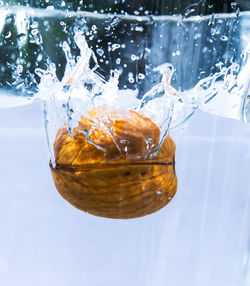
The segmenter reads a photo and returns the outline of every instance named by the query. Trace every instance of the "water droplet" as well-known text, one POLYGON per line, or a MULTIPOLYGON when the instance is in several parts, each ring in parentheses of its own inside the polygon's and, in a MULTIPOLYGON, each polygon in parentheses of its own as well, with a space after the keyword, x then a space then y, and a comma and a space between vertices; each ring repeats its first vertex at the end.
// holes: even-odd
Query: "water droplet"
POLYGON ((130 83, 134 83, 135 82, 134 77, 132 72, 129 72, 128 75, 128 79, 130 83))
POLYGON ((208 26, 213 25, 214 25, 215 19, 215 17, 214 12, 211 16, 211 17, 208 23, 208 26))
POLYGON ((209 52, 208 51, 208 47, 203 47, 202 52, 203 53, 209 52))
POLYGON ((5 37, 6 39, 10 38, 12 34, 10 33, 12 32, 8 31, 5 37))
POLYGON ((216 29, 215 28, 211 28, 211 32, 210 30, 212 36, 214 36, 216 33, 216 29))
POLYGON ((39 32, 39 30, 37 29, 32 29, 31 32, 32 35, 34 36, 38 34, 39 32))
POLYGON ((134 61, 139 59, 139 57, 133 54, 131 56, 131 60, 134 61))
POLYGON ((186 17, 190 14, 195 11, 194 7, 193 9, 187 9, 187 10, 184 15, 186 17))
POLYGON ((37 29, 38 27, 38 23, 35 21, 29 26, 33 29, 37 29))
POLYGON ((177 57, 178 56, 182 53, 178 50, 176 52, 177 57))
POLYGON ((239 17, 240 13, 240 8, 238 7, 236 11, 236 17, 239 17))
MULTIPOLYGON (((54 10, 54 6, 47 6, 46 9, 52 11, 54 10)), ((48 0, 48 2, 49 2, 49 1, 48 0)))
POLYGON ((154 23, 154 19, 150 14, 148 17, 147 25, 150 25, 154 23))
POLYGON ((18 65, 16 68, 17 73, 20 74, 23 72, 23 66, 22 65, 18 65))
POLYGON ((141 73, 138 74, 138 79, 142 80, 143 79, 145 78, 145 75, 141 73))
POLYGON ((198 33, 194 35, 194 40, 196 40, 200 38, 201 38, 201 34, 199 33, 198 33))
POLYGON ((120 21, 120 18, 116 17, 113 17, 111 22, 110 25, 110 26, 114 28, 114 27, 118 25, 120 21))
POLYGON ((238 3, 236 2, 232 2, 231 5, 232 9, 235 9, 238 5, 238 3))
POLYGON ((136 26, 135 29, 136 31, 143 32, 144 30, 142 26, 136 26))
POLYGON ((43 56, 40 52, 40 54, 38 54, 37 58, 37 62, 41 62, 43 58, 43 56))
POLYGON ((115 50, 120 48, 120 44, 113 44, 112 47, 112 51, 116 51, 115 50))
POLYGON ((102 48, 98 48, 96 51, 99 56, 102 56, 104 54, 104 50, 102 48))
POLYGON ((213 43, 213 39, 209 37, 208 36, 207 41, 212 44, 213 43))
POLYGON ((221 62, 219 62, 214 65, 219 68, 221 70, 223 66, 223 63, 221 62))

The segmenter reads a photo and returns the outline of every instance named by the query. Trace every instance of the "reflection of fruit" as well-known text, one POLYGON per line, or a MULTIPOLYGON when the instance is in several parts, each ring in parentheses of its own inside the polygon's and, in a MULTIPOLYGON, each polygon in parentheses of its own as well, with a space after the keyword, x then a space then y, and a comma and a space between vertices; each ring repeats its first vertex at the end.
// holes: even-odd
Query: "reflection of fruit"
POLYGON ((73 130, 73 139, 69 134, 66 127, 61 128, 58 132, 54 145, 56 168, 51 167, 52 174, 56 187, 61 195, 74 206, 82 210, 98 216, 123 219, 140 217, 154 212, 165 206, 173 197, 177 188, 177 180, 174 165, 175 144, 171 138, 167 136, 156 156, 151 160, 150 155, 154 153, 159 142, 160 130, 151 120, 133 111, 118 112, 102 109, 96 109, 89 112, 88 117, 82 117, 78 127, 73 130))

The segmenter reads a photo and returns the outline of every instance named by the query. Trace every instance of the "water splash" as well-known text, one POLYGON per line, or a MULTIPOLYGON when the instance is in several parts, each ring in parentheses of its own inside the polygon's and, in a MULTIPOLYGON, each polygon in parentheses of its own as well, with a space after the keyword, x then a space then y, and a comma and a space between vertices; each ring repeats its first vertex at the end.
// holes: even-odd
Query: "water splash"
MULTIPOLYGON (((165 63, 153 68, 151 72, 156 76, 157 80, 151 88, 143 96, 139 96, 139 90, 135 89, 119 89, 120 70, 111 70, 108 79, 101 76, 101 71, 95 53, 90 49, 83 33, 79 30, 75 30, 74 41, 80 50, 80 54, 77 58, 72 55, 71 49, 68 43, 64 42, 62 46, 67 62, 63 79, 59 81, 56 75, 56 69, 54 63, 49 63, 47 71, 36 69, 36 73, 41 77, 41 81, 39 85, 39 92, 36 97, 47 102, 47 108, 50 102, 54 107, 52 111, 45 114, 56 113, 59 120, 57 119, 58 127, 62 126, 66 121, 69 132, 72 137, 74 128, 78 126, 78 123, 82 116, 88 116, 87 111, 100 106, 112 110, 122 110, 126 109, 135 110, 151 119, 157 124, 161 131, 160 142, 156 152, 160 147, 170 128, 175 128, 182 125, 185 121, 191 117, 198 107, 205 111, 231 118, 242 119, 241 115, 244 98, 246 91, 246 78, 249 72, 248 64, 244 64, 244 69, 240 70, 240 64, 234 63, 227 67, 223 66, 221 62, 216 65, 219 71, 210 76, 199 81, 196 85, 194 89, 183 92, 179 92, 171 86, 171 80, 175 70, 173 65, 165 63), (159 107, 163 112, 159 113, 159 107)), ((249 56, 247 51, 245 62, 249 62, 249 56)), ((141 79, 141 83, 148 80, 147 77, 141 79)), ((145 138, 147 144, 149 138, 145 138)))
POLYGON ((197 106, 203 110, 211 113, 230 118, 241 120, 245 120, 245 105, 249 90, 250 80, 250 44, 244 54, 243 61, 245 61, 241 70, 239 63, 233 63, 228 67, 224 67, 222 63, 218 63, 217 65, 220 70, 211 76, 201 80, 197 84, 195 88, 197 102, 197 106))
MULTIPOLYGON (((63 42, 62 46, 67 62, 64 76, 60 82, 56 75, 56 69, 54 64, 49 61, 47 70, 36 68, 36 74, 40 76, 41 80, 38 87, 39 91, 35 98, 47 103, 43 105, 47 109, 45 112, 46 116, 45 121, 52 123, 56 121, 59 128, 66 122, 69 132, 73 137, 73 130, 78 124, 82 116, 88 117, 88 111, 97 107, 106 108, 110 110, 136 110, 150 118, 158 125, 161 131, 160 146, 167 134, 171 121, 174 103, 173 97, 177 95, 177 91, 170 84, 174 69, 171 64, 166 63, 154 68, 153 73, 160 73, 160 81, 155 85, 140 99, 138 97, 139 90, 125 89, 119 89, 119 81, 120 71, 115 69, 110 71, 110 75, 108 80, 99 73, 100 68, 96 56, 93 51, 88 45, 84 35, 81 31, 75 30, 74 41, 81 52, 77 59, 72 54, 71 48, 67 42, 63 42), (158 112, 160 105, 166 111, 163 113, 158 112)), ((46 126, 48 137, 55 136, 56 133, 52 124, 48 123, 46 126)), ((145 138, 146 144, 150 138, 145 138)), ((103 122, 105 126, 107 122, 103 122)))
MULTIPOLYGON (((142 44, 145 35, 140 33, 147 30, 151 30, 153 23, 156 31, 162 36, 166 25, 171 22, 171 28, 178 27, 174 30, 180 32, 186 26, 195 30, 194 39, 197 43, 203 36, 199 27, 202 22, 212 25, 208 30, 212 32, 219 19, 223 27, 233 22, 224 20, 236 15, 219 15, 206 16, 197 18, 192 16, 193 5, 184 18, 168 16, 158 17, 154 16, 150 22, 148 17, 119 15, 112 17, 96 14, 82 14, 74 13, 69 17, 76 17, 67 24, 69 14, 46 11, 46 16, 41 10, 38 17, 33 17, 34 10, 21 9, 13 10, 17 16, 15 22, 17 30, 20 51, 26 43, 35 45, 36 55, 35 62, 38 66, 34 73, 26 68, 28 64, 21 53, 18 59, 9 65, 12 70, 12 81, 8 84, 21 94, 27 94, 27 87, 31 84, 30 95, 38 92, 32 100, 42 100, 46 109, 47 131, 51 142, 58 130, 66 121, 70 134, 82 116, 88 116, 86 112, 98 106, 117 110, 126 109, 135 110, 152 119, 159 127, 161 131, 161 143, 169 130, 182 126, 185 121, 192 116, 198 107, 205 111, 224 116, 239 119, 249 120, 246 114, 250 108, 249 99, 246 95, 249 88, 249 55, 249 51, 246 55, 244 63, 234 63, 229 67, 218 63, 216 73, 199 81, 194 89, 186 89, 195 86, 195 78, 183 92, 182 85, 188 77, 182 76, 184 58, 185 51, 179 47, 174 47, 175 58, 170 59, 174 65, 165 62, 165 57, 152 65, 154 54, 163 55, 158 46, 159 40, 163 42, 160 48, 164 49, 165 37, 154 40, 156 46, 149 45, 150 38, 146 35, 145 45, 137 50, 134 40, 124 43, 117 40, 117 33, 120 28, 129 35, 142 40, 137 42, 142 44), (50 34, 50 18, 43 21, 45 16, 58 19, 59 29, 53 29, 54 34, 61 28, 65 37, 61 42, 55 42, 58 55, 63 50, 66 60, 66 66, 61 65, 61 72, 58 63, 54 58, 54 64, 46 54, 45 42, 41 35, 43 30, 50 34), (104 45, 103 40, 101 28, 106 36, 110 33, 110 40, 104 45), (75 47, 75 43, 80 54, 76 57, 75 47), (181 89, 175 90, 170 84, 174 84, 181 89), (37 76, 41 80, 37 86, 37 76), (139 21, 141 26, 133 24, 139 21), (70 38, 74 33, 74 39, 70 38), (40 60, 43 64, 39 65, 40 60)), ((230 45, 231 38, 226 39, 224 33, 217 36, 230 45)), ((205 46, 198 51, 209 55, 209 47, 205 46)), ((16 29, 11 29, 10 41, 16 29)), ((4 9, 4 20, 8 13, 4 9)), ((201 77, 205 71, 201 71, 199 75, 201 77)), ((5 36, 10 37, 6 31, 5 36)), ((145 138, 146 143, 149 138, 145 138)))

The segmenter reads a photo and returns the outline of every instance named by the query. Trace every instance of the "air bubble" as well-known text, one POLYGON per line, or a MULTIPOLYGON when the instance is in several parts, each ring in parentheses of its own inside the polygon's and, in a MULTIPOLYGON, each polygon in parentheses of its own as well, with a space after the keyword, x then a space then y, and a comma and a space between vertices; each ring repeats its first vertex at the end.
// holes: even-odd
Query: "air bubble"
POLYGON ((219 39, 221 39, 221 41, 228 41, 228 37, 227 36, 223 36, 219 39))

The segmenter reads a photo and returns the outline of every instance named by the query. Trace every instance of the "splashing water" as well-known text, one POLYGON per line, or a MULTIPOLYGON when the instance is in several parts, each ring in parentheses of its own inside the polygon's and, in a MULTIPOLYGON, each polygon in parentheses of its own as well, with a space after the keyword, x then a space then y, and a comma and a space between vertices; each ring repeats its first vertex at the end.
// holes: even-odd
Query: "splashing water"
MULTIPOLYGON (((219 39, 230 44, 230 37, 223 34, 223 29, 234 29, 234 15, 224 16, 213 15, 209 17, 191 17, 180 21, 179 17, 171 16, 155 17, 119 16, 113 16, 90 14, 74 14, 74 19, 68 24, 65 14, 39 14, 37 19, 30 18, 29 14, 34 15, 34 10, 25 10, 17 9, 14 23, 17 28, 20 51, 17 56, 16 65, 12 64, 13 74, 13 81, 8 84, 21 92, 25 91, 28 95, 13 103, 8 100, 11 96, 1 97, 1 107, 26 104, 38 99, 43 102, 46 128, 48 136, 48 142, 53 142, 58 129, 66 122, 70 135, 82 116, 88 116, 87 111, 100 106, 113 110, 134 110, 148 117, 157 124, 161 131, 160 146, 169 130, 181 126, 199 108, 205 111, 231 118, 247 120, 246 112, 250 109, 248 104, 249 74, 249 46, 246 50, 241 63, 230 58, 231 64, 218 61, 215 67, 217 71, 207 76, 200 75, 201 80, 188 84, 188 76, 183 77, 180 71, 185 67, 186 73, 190 72, 183 56, 185 52, 184 48, 189 49, 196 46, 202 36, 202 29, 206 28, 211 35, 206 39, 209 45, 215 43, 219 39), (63 70, 63 76, 59 76, 59 66, 51 54, 47 57, 47 52, 43 37, 50 33, 51 25, 49 17, 57 18, 65 39, 58 44, 66 59, 66 64, 63 70), (23 49, 28 42, 37 47, 36 56, 39 64, 46 57, 45 65, 37 65, 32 74, 27 67, 30 63, 23 58, 24 53, 23 49), (162 50, 167 49, 165 33, 168 25, 171 31, 175 29, 176 35, 172 36, 177 43, 170 56, 163 56, 162 50), (131 37, 126 43, 120 42, 116 35, 118 31, 131 37), (192 41, 183 42, 182 32, 187 36, 193 35, 192 41), (74 38, 66 38, 69 34, 74 34, 74 38), (77 57, 75 51, 76 47, 80 51, 77 57), (35 77, 39 77, 39 86, 35 77), (31 99, 32 91, 36 95, 31 99), (109 38, 103 44, 105 37, 109 38), (31 87, 27 93, 27 86, 31 87), (27 32, 28 26, 31 33, 27 32), (46 33, 42 34, 43 28, 46 33), (101 32, 102 38, 98 37, 101 32)), ((5 33, 6 43, 11 40, 14 33, 14 29, 5 33)), ((209 48, 205 46, 199 50, 199 54, 209 54, 209 48)), ((50 151, 53 159, 53 149, 50 145, 50 151)), ((9 12, 4 10, 4 18, 9 12)), ((191 49, 192 55, 197 52, 191 49)), ((60 30, 56 28, 53 33, 60 30)))
MULTIPOLYGON (((100 107, 118 111, 125 110, 134 110, 152 119, 161 128, 161 138, 159 147, 166 136, 169 128, 172 116, 174 101, 173 97, 177 96, 177 92, 170 84, 171 79, 173 72, 173 66, 170 64, 163 64, 152 70, 161 75, 161 80, 140 99, 138 99, 138 90, 122 89, 118 89, 119 79, 119 70, 111 70, 109 81, 102 77, 98 71, 99 67, 95 53, 89 48, 85 38, 81 31, 75 31, 74 41, 80 50, 80 55, 77 60, 73 59, 68 43, 64 42, 62 47, 66 56, 67 62, 63 79, 59 81, 56 75, 55 64, 49 63, 47 70, 37 69, 35 71, 41 78, 39 86, 39 91, 35 98, 44 101, 44 111, 48 140, 55 132, 54 127, 61 126, 66 122, 70 134, 73 138, 73 129, 78 126, 79 121, 83 115, 88 117, 88 111, 97 107, 100 107), (157 111, 160 105, 165 109, 167 114, 162 114, 157 111), (89 67, 92 59, 94 62, 94 67, 89 67), (49 122, 57 122, 56 126, 49 124, 49 122)), ((50 147, 51 156, 53 159, 53 153, 50 147)), ((103 117, 103 121, 108 120, 107 118, 103 117)), ((150 138, 145 138, 146 143, 150 138)), ((104 127, 107 122, 103 122, 104 127)))
MULTIPOLYGON (((242 107, 246 92, 249 87, 249 81, 245 80, 250 78, 249 73, 248 64, 243 65, 245 67, 240 73, 240 68, 239 64, 233 63, 229 68, 223 67, 222 63, 218 64, 220 71, 207 78, 200 80, 197 84, 194 89, 182 93, 175 90, 170 84, 174 69, 173 65, 166 63, 159 66, 153 69, 155 73, 159 72, 161 76, 160 82, 155 85, 139 99, 137 90, 128 89, 124 90, 118 88, 119 80, 119 70, 112 70, 109 81, 102 77, 98 72, 99 65, 94 52, 90 49, 84 36, 80 31, 76 31, 74 39, 81 52, 77 61, 73 59, 68 42, 63 42, 63 48, 67 61, 64 78, 60 82, 56 76, 56 72, 54 64, 50 63, 48 70, 44 71, 40 69, 36 69, 36 73, 41 76, 41 81, 39 85, 39 92, 36 97, 44 101, 47 109, 48 103, 52 100, 62 125, 66 121, 70 133, 73 137, 73 128, 77 126, 82 115, 88 116, 87 111, 99 106, 113 110, 118 110, 126 109, 135 110, 153 120, 159 127, 161 131, 161 138, 159 146, 156 151, 159 149, 170 128, 174 128, 180 125, 191 116, 198 107, 205 111, 231 118, 241 119, 242 107), (158 111, 159 106, 165 111, 164 115, 158 111), (93 68, 90 67, 91 58, 95 63, 93 68)), ((249 56, 247 51, 245 61, 249 63, 249 56)), ((51 113, 45 112, 47 118, 51 113)), ((149 139, 145 137, 145 142, 149 139)))
POLYGON ((228 68, 224 67, 222 63, 218 63, 217 65, 220 69, 220 71, 207 78, 200 80, 196 85, 195 89, 197 96, 197 105, 204 111, 219 115, 230 118, 241 120, 247 120, 244 116, 245 103, 247 100, 247 96, 249 91, 250 79, 250 46, 249 44, 244 55, 244 62, 245 60, 244 68, 240 71, 240 65, 236 63, 231 64, 228 68))

